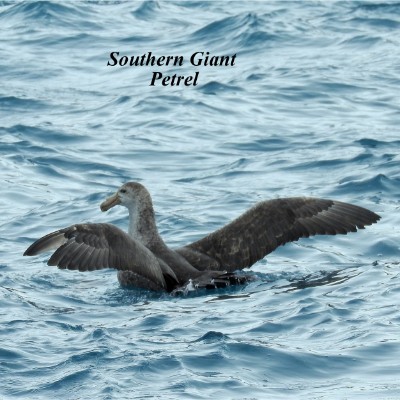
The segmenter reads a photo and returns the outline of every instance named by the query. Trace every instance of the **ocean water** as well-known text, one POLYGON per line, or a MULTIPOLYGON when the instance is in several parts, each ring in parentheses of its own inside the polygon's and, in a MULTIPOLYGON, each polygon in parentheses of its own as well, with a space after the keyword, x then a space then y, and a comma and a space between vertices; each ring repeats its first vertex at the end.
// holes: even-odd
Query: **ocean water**
POLYGON ((184 1, 32 1, 26 2, 0 1, 0 348, 0 399, 210 399, 400 399, 400 96, 400 3, 385 1, 354 2, 282 1, 232 2, 184 1), (131 180, 142 182, 152 193, 160 232, 170 246, 185 245, 222 226, 258 201, 269 198, 304 195, 339 199, 369 208, 383 216, 379 223, 348 236, 307 238, 278 249, 252 268, 255 279, 245 286, 178 297, 142 290, 122 290, 112 269, 84 274, 46 266, 48 254, 30 258, 21 256, 30 243, 46 233, 78 222, 110 222, 127 229, 126 210, 116 208, 101 214, 98 204, 121 184, 131 180), (107 66, 111 51, 126 55, 184 56, 183 66, 107 66), (197 86, 148 86, 155 70, 167 76, 199 74, 197 86), (194 52, 236 56, 235 66, 192 66, 188 59, 194 52))

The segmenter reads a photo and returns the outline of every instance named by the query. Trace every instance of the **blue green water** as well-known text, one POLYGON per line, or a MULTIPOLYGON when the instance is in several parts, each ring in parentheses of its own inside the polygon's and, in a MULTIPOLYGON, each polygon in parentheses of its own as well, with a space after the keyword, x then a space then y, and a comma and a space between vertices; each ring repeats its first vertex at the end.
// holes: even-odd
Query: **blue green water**
POLYGON ((41 399, 178 399, 400 399, 400 155, 400 68, 400 2, 225 2, 185 1, 164 2, 84 1, 50 1, 28 2, 0 1, 0 398, 41 399), (51 231, 80 222, 110 222, 127 229, 126 210, 116 208, 101 214, 98 204, 124 181, 141 181, 152 193, 160 232, 170 246, 184 245, 218 228, 262 199, 290 196, 329 197, 367 207, 382 216, 380 223, 349 236, 309 238, 280 248, 252 268, 257 279, 241 287, 180 297, 120 288, 114 270, 85 273, 58 270, 45 265, 49 255, 21 257, 30 242, 51 231), (152 54, 185 56, 182 67, 160 67, 161 73, 189 76, 199 71, 198 86, 149 86, 154 67, 108 67, 109 53, 115 51, 128 55, 152 54), (237 55, 233 67, 193 67, 187 59, 198 50, 215 55, 237 55))

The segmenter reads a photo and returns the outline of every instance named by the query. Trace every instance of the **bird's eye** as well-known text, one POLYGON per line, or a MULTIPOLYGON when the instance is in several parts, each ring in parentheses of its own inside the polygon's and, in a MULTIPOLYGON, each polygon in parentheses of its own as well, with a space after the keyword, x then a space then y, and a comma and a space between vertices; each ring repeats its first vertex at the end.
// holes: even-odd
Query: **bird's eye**
POLYGON ((127 192, 126 189, 120 189, 120 193, 126 193, 127 192))

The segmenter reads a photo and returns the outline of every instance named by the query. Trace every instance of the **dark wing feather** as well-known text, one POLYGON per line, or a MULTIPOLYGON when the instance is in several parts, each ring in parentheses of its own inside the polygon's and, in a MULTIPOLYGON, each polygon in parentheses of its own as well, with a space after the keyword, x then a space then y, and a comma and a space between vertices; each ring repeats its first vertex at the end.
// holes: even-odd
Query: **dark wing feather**
POLYGON ((216 269, 231 271, 249 267, 282 244, 318 234, 345 234, 349 232, 354 232, 378 221, 380 217, 376 214, 364 208, 336 201, 313 198, 284 198, 261 202, 224 227, 193 243, 176 250, 199 270, 216 269))
POLYGON ((63 269, 69 269, 83 271, 90 271, 98 269, 113 268, 123 271, 131 271, 151 281, 161 288, 167 288, 162 269, 155 255, 143 245, 115 226, 108 224, 78 224, 46 235, 32 244, 23 255, 35 255, 50 250, 56 250, 48 261, 48 265, 53 265, 63 269))

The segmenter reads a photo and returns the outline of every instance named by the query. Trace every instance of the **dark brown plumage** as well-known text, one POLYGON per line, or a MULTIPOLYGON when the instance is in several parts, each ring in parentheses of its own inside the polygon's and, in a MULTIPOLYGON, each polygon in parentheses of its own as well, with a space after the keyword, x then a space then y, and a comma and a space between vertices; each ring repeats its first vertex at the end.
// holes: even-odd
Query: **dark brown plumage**
POLYGON ((249 267, 281 245, 293 241, 318 234, 330 235, 343 234, 356 231, 379 220, 378 215, 366 209, 349 204, 336 201, 314 198, 285 198, 261 202, 224 227, 195 242, 176 250, 199 269, 222 268, 228 271, 232 271, 249 267), (210 259, 210 265, 201 259, 205 253, 210 259))
POLYGON ((315 198, 286 198, 260 202, 232 222, 198 241, 174 250, 167 247, 158 233, 150 194, 145 187, 138 183, 131 182, 124 185, 111 197, 102 203, 101 209, 105 211, 118 204, 128 207, 130 220, 129 235, 113 225, 107 224, 78 224, 49 234, 33 243, 23 255, 35 255, 48 250, 56 250, 47 263, 63 268, 85 271, 106 268, 119 269, 118 278, 122 285, 137 286, 155 290, 164 290, 171 291, 189 282, 199 287, 221 286, 224 281, 227 285, 238 281, 230 272, 249 267, 282 244, 318 234, 343 234, 356 231, 378 221, 380 217, 367 209, 341 202, 315 198))

